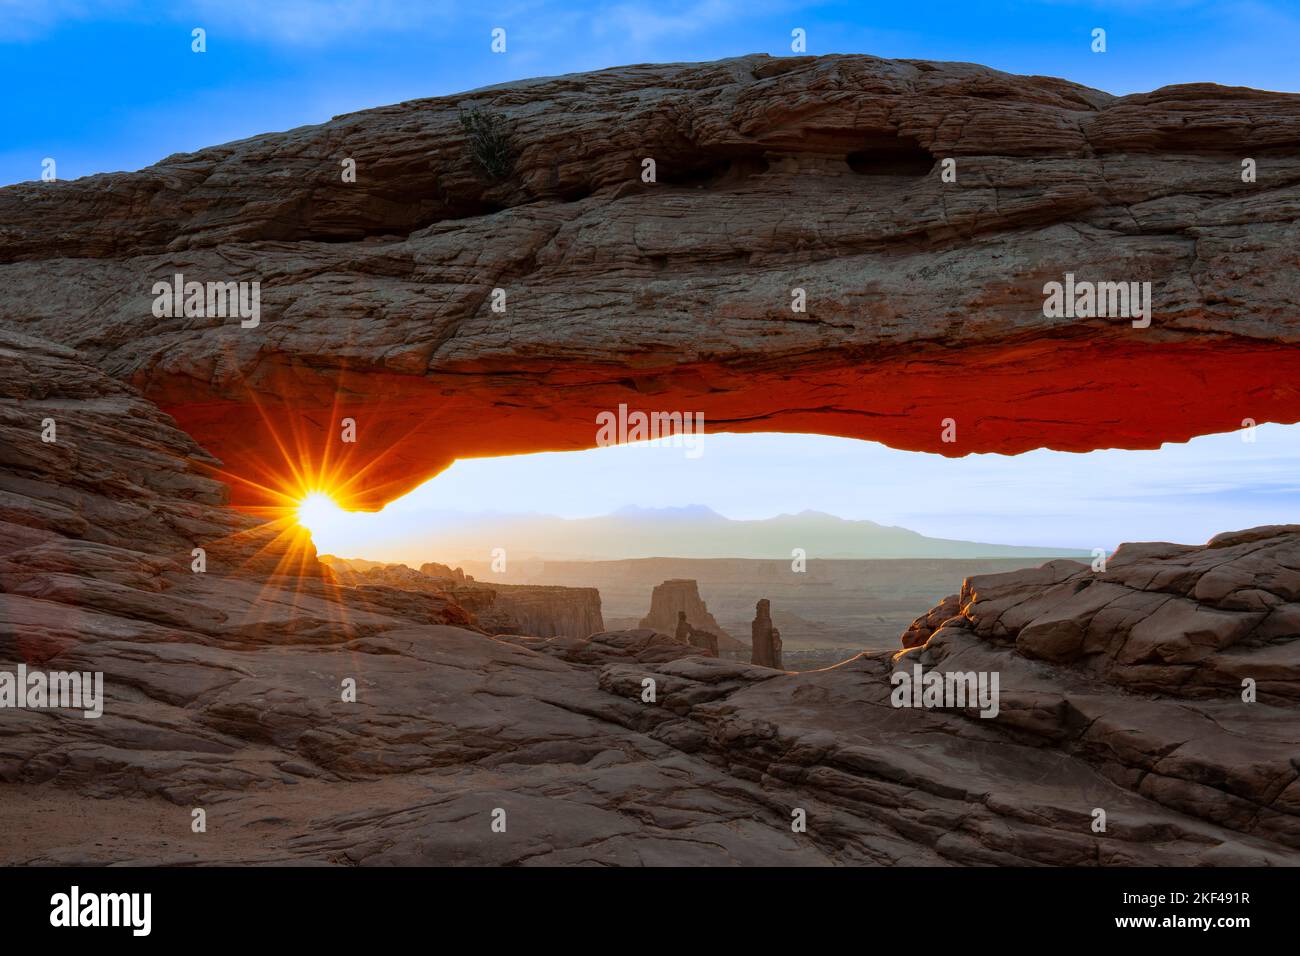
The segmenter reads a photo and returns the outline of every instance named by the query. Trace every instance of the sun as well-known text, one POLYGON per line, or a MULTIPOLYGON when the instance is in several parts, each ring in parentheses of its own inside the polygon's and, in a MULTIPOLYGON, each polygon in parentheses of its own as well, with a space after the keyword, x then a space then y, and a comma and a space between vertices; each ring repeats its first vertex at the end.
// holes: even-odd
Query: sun
POLYGON ((298 523, 312 533, 317 534, 334 524, 346 514, 333 498, 327 492, 309 492, 299 503, 296 514, 298 523))

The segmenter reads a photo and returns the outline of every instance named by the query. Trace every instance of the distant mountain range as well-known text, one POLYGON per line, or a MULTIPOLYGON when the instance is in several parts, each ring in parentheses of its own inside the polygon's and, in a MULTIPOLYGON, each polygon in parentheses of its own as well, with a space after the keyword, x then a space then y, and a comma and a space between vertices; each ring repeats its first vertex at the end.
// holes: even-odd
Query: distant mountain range
POLYGON ((700 504, 677 508, 626 507, 603 517, 568 519, 545 515, 443 512, 421 517, 422 534, 393 548, 417 562, 431 560, 453 563, 485 560, 495 548, 505 548, 509 559, 582 560, 610 560, 651 557, 791 559, 793 549, 802 548, 808 558, 1029 558, 1091 555, 1080 549, 1014 546, 934 538, 900 527, 886 526, 867 520, 850 520, 811 510, 759 520, 731 520, 700 504))

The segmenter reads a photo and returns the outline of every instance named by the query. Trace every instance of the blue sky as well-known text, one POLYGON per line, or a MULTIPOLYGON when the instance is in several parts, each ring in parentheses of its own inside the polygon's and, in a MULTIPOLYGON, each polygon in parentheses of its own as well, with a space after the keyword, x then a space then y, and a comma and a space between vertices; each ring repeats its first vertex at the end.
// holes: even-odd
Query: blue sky
POLYGON ((39 177, 43 157, 56 158, 60 179, 145 166, 172 153, 328 119, 333 115, 412 98, 440 95, 524 77, 565 73, 635 62, 705 60, 753 52, 788 53, 792 28, 806 29, 809 53, 861 52, 884 56, 975 61, 1012 72, 1052 74, 1120 94, 1198 80, 1300 91, 1300 10, 1293 3, 1185 0, 926 2, 785 3, 768 0, 628 0, 616 3, 550 2, 480 3, 320 0, 178 0, 167 4, 129 0, 0 0, 0 59, 5 137, 0 143, 0 185, 39 177), (490 52, 490 31, 498 25, 507 29, 507 53, 490 52), (1090 52, 1092 28, 1107 29, 1107 53, 1090 52), (207 53, 189 51, 194 26, 207 30, 207 53))
MULTIPOLYGON (((1122 95, 1180 82, 1202 81, 1300 91, 1300 8, 1291 3, 1188 0, 786 3, 769 0, 648 0, 614 3, 493 3, 187 0, 164 4, 128 0, 0 0, 1 184, 38 178, 43 157, 56 158, 60 179, 145 166, 168 155, 269 131, 324 121, 341 113, 512 80, 637 62, 707 60, 753 52, 788 53, 792 28, 806 30, 809 53, 860 52, 884 56, 975 61, 1011 72, 1053 74, 1122 95), (490 52, 492 28, 507 29, 507 53, 490 52), (207 31, 207 53, 191 53, 191 29, 207 31), (1107 30, 1107 53, 1091 52, 1091 31, 1107 30)), ((1144 539, 1203 540, 1215 531, 1286 519, 1296 513, 1300 429, 1268 427, 1251 446, 1235 435, 1211 436, 1156 452, 1035 453, 1016 459, 982 455, 954 461, 817 436, 716 436, 698 462, 667 450, 614 449, 463 463, 372 521, 410 520, 430 506, 590 515, 630 504, 657 506, 704 503, 733 518, 753 518, 807 508, 912 527, 928 534, 999 542, 1090 547, 1144 539)))

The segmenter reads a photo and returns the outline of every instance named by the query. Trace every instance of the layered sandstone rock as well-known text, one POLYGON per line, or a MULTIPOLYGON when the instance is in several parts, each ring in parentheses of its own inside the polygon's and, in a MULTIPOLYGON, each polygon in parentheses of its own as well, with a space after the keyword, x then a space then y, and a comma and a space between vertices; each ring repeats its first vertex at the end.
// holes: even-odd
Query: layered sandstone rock
POLYGON ((1074 561, 1054 560, 1037 569, 970 577, 959 592, 912 625, 903 636, 904 648, 944 642, 953 632, 968 631, 993 645, 1012 646, 1025 658, 1067 665, 1106 683, 1142 692, 1176 692, 1182 696, 1211 698, 1236 693, 1249 678, 1261 698, 1300 703, 1300 525, 1283 525, 1222 534, 1200 547, 1163 543, 1121 545, 1101 572, 1074 561))
POLYGON ((374 507, 430 477, 456 456, 592 447, 597 413, 618 409, 704 413, 709 430, 824 432, 948 454, 1151 446, 1256 422, 1300 420, 1300 355, 1293 225, 1300 184, 1300 96, 1193 83, 1120 98, 1053 78, 1013 76, 975 65, 848 56, 773 58, 757 54, 714 63, 632 67, 513 84, 391 106, 173 157, 143 171, 0 189, 0 321, 87 352, 107 371, 140 387, 225 465, 238 502, 257 502, 294 479, 276 448, 303 447, 337 472, 351 504, 374 507), (1126 318, 1045 318, 1043 286, 1070 273, 1085 281, 1151 281, 1154 317, 1146 329, 1126 318), (180 274, 188 281, 261 282, 261 324, 251 329, 228 317, 155 318, 153 283, 180 274), (515 157, 512 176, 491 183, 476 166, 457 115, 470 106, 505 114, 515 157), (337 417, 357 420, 358 443, 339 447, 337 417), (341 182, 342 158, 357 160, 357 182, 341 182), (640 180, 645 157, 657 161, 657 183, 640 180), (1242 158, 1257 161, 1257 181, 1242 182, 1242 158), (943 182, 941 160, 956 160, 956 182, 943 182), (504 314, 489 307, 495 288, 508 295, 504 314), (806 291, 807 312, 792 311, 793 289, 806 291))
POLYGON ((1127 789, 1177 811, 1300 849, 1300 592, 1300 524, 1221 534, 1200 548, 1162 543, 1122 545, 1102 572, 1074 562, 1054 561, 1034 570, 971 577, 963 584, 956 616, 945 606, 942 624, 920 645, 902 653, 901 664, 916 660, 940 672, 998 671, 1003 685, 997 726, 1086 761, 1127 789))
POLYGON ((698 582, 691 579, 670 579, 656 586, 652 592, 649 612, 640 622, 639 627, 657 630, 667 634, 677 634, 679 614, 683 614, 689 626, 716 636, 718 651, 735 652, 746 649, 744 644, 734 638, 723 629, 709 611, 699 592, 698 582))

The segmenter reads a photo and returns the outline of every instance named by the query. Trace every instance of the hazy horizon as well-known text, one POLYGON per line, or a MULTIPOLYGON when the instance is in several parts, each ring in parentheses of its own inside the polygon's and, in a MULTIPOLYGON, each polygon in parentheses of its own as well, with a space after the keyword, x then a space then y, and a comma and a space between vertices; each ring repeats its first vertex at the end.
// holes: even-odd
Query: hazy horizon
POLYGON ((452 512, 425 513, 430 525, 424 533, 437 536, 433 545, 398 536, 390 540, 380 556, 340 553, 321 546, 318 553, 344 559, 403 563, 416 568, 427 560, 457 566, 486 559, 500 546, 514 561, 612 561, 650 558, 792 560, 798 547, 808 560, 939 558, 1045 558, 1088 554, 1078 549, 1017 547, 991 542, 971 542, 922 536, 908 529, 862 520, 851 520, 810 509, 764 519, 732 520, 702 504, 653 509, 630 505, 603 516, 567 519, 552 515, 491 512, 452 512))
MULTIPOLYGON (((847 522, 868 522, 937 539, 1063 552, 1111 551, 1125 541, 1166 541, 1200 545, 1219 532, 1288 521, 1300 505, 1300 426, 1262 425, 1251 441, 1241 432, 1205 436, 1147 451, 1101 450, 1082 454, 1038 450, 1015 456, 987 454, 953 458, 894 449, 877 443, 819 435, 763 433, 706 435, 703 454, 691 459, 681 448, 628 445, 577 451, 462 460, 377 513, 350 513, 323 506, 305 519, 320 553, 370 560, 416 562, 469 558, 495 546, 522 553, 534 549, 506 526, 543 522, 579 522, 638 509, 704 509, 730 522, 763 521, 815 512, 847 522), (477 532, 472 551, 464 549, 461 524, 477 532)), ((816 538, 789 542, 763 557, 788 557, 792 547, 803 547, 814 557, 816 538)), ((558 540, 548 542, 552 553, 588 560, 592 554, 558 540)), ((554 535, 570 536, 582 526, 558 524, 554 535)), ((700 556, 698 545, 692 547, 663 557, 700 556)), ((603 559, 637 556, 600 550, 603 559)), ((712 556, 741 557, 724 549, 712 556)))

